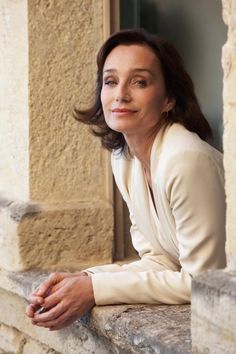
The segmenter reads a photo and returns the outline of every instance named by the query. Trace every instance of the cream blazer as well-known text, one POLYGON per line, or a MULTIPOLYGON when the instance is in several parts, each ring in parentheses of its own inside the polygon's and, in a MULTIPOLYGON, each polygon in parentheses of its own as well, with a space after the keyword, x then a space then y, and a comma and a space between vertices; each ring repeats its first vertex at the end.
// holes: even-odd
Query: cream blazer
POLYGON ((91 274, 96 305, 125 303, 174 304, 186 303, 190 301, 192 277, 208 269, 224 268, 226 264, 225 249, 225 208, 224 177, 221 153, 199 138, 197 134, 188 131, 181 125, 176 123, 161 129, 156 137, 151 150, 151 177, 156 209, 154 207, 150 192, 141 163, 137 158, 127 158, 116 153, 112 153, 112 168, 117 185, 129 209, 132 224, 131 229, 132 244, 140 256, 140 260, 124 265, 111 264, 86 269, 91 274))

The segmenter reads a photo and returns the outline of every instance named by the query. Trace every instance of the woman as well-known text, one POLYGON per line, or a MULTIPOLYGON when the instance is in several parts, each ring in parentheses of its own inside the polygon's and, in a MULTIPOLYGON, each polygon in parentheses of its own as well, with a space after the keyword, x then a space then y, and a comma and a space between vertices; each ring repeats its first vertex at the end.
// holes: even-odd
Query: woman
POLYGON ((32 304, 27 307, 27 314, 34 324, 54 330, 62 328, 81 316, 95 304, 99 305, 123 303, 182 304, 190 301, 192 277, 205 270, 225 267, 225 203, 222 155, 204 141, 211 135, 211 129, 201 111, 195 96, 192 82, 184 68, 181 59, 173 46, 156 36, 150 34, 143 30, 126 30, 114 34, 107 40, 99 51, 97 59, 98 69, 96 99, 95 104, 86 112, 75 111, 76 118, 84 123, 93 125, 95 134, 101 137, 103 146, 112 151, 112 167, 116 182, 130 212, 132 242, 140 257, 138 261, 122 266, 114 264, 95 267, 76 274, 64 273, 54 273, 33 293, 32 304), (37 314, 40 305, 45 309, 45 313, 37 314))

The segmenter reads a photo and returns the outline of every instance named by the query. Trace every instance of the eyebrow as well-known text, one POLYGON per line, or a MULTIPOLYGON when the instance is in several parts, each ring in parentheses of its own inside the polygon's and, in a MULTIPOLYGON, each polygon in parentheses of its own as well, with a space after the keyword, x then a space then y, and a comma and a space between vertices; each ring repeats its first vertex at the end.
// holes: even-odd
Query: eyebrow
MULTIPOLYGON (((144 68, 134 68, 136 69, 132 69, 131 72, 147 72, 152 76, 154 76, 154 74, 151 70, 144 68)), ((108 70, 104 70, 103 73, 103 74, 108 73, 113 73, 118 71, 115 69, 106 69, 108 70)))

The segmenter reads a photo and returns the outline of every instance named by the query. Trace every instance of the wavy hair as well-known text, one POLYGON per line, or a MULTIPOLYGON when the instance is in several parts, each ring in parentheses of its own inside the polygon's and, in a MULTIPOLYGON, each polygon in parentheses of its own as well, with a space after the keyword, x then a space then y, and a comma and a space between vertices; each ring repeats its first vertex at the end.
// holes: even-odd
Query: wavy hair
POLYGON ((148 33, 145 29, 133 29, 129 30, 122 30, 111 35, 105 42, 100 49, 97 56, 97 78, 94 104, 86 110, 81 110, 74 107, 73 114, 76 120, 92 126, 92 132, 97 136, 101 138, 102 146, 109 150, 119 150, 122 152, 128 147, 122 133, 114 131, 106 124, 103 112, 100 96, 103 83, 103 69, 105 61, 110 52, 116 47, 120 45, 131 45, 136 44, 145 45, 151 48, 159 60, 163 74, 167 92, 170 97, 175 99, 175 107, 170 111, 165 119, 166 124, 177 122, 181 124, 190 131, 197 133, 201 139, 206 140, 212 136, 212 131, 209 124, 203 114, 200 107, 194 91, 194 85, 189 75, 186 71, 181 57, 173 45, 164 39, 156 35, 148 33))

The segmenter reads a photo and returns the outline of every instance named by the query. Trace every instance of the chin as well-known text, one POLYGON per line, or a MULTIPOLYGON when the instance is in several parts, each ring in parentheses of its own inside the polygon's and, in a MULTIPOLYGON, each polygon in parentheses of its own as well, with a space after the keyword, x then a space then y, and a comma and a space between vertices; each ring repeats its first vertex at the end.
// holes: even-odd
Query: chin
POLYGON ((130 122, 126 122, 123 120, 124 121, 116 122, 107 122, 107 125, 113 130, 120 133, 125 133, 130 132, 134 130, 133 124, 130 124, 130 122))
POLYGON ((129 132, 133 130, 131 128, 130 130, 127 126, 126 124, 126 126, 122 125, 110 125, 109 127, 114 131, 124 134, 129 132))

